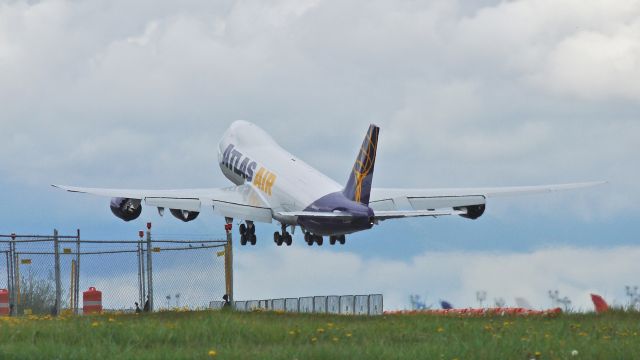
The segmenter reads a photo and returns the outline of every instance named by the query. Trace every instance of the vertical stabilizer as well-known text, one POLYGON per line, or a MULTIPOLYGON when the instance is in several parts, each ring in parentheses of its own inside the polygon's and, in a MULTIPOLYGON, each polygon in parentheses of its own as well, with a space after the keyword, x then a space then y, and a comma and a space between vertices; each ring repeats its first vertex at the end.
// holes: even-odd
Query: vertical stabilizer
POLYGON ((362 145, 359 153, 352 170, 346 186, 343 192, 345 196, 351 200, 367 205, 369 202, 373 175, 375 162, 379 130, 378 126, 371 124, 362 145))

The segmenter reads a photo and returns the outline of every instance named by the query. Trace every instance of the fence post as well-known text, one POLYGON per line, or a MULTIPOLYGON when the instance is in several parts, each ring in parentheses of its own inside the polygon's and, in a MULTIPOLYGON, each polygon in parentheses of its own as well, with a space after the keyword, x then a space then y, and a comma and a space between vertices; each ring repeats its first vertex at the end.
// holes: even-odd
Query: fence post
POLYGON ((144 235, 144 231, 139 231, 139 240, 137 244, 137 262, 138 284, 139 297, 138 300, 139 306, 143 306, 144 302, 144 295, 143 286, 144 280, 142 260, 142 239, 144 235))
POLYGON ((149 311, 153 312, 154 307, 153 298, 153 289, 152 266, 152 248, 151 233, 150 231, 151 227, 151 223, 147 223, 147 230, 146 234, 147 238, 147 285, 148 289, 149 311))
POLYGON ((60 265, 59 242, 58 233, 57 229, 54 229, 54 246, 55 268, 55 277, 56 289, 55 312, 56 317, 60 314, 61 304, 61 288, 60 265))
POLYGON ((232 239, 232 223, 233 219, 229 218, 225 218, 226 224, 225 228, 226 232, 227 242, 225 246, 225 277, 226 293, 228 297, 228 301, 232 304, 234 304, 233 287, 233 262, 232 239))
POLYGON ((79 315, 79 298, 80 280, 80 250, 81 252, 80 243, 80 231, 81 230, 77 229, 76 255, 75 277, 74 300, 74 308, 73 310, 75 315, 79 315))
POLYGON ((16 290, 15 265, 15 258, 14 254, 15 250, 15 237, 12 237, 12 240, 9 245, 10 246, 8 258, 8 263, 10 275, 10 309, 11 315, 13 316, 17 315, 17 306, 16 302, 17 298, 15 288, 16 290))
POLYGON ((71 267, 70 286, 70 290, 69 294, 70 298, 70 307, 73 313, 75 314, 76 303, 75 302, 75 289, 77 285, 75 282, 76 282, 76 260, 72 258, 71 263, 71 267))
POLYGON ((13 269, 12 242, 9 242, 9 250, 5 253, 6 257, 7 273, 7 286, 10 293, 9 297, 10 307, 10 315, 13 316, 14 306, 15 302, 14 297, 14 292, 13 287, 14 283, 13 276, 13 269))
POLYGON ((13 272, 14 280, 15 303, 14 310, 15 308, 15 315, 18 315, 18 311, 20 302, 20 275, 19 260, 19 256, 15 250, 15 243, 14 245, 14 255, 13 262, 14 274, 13 272))

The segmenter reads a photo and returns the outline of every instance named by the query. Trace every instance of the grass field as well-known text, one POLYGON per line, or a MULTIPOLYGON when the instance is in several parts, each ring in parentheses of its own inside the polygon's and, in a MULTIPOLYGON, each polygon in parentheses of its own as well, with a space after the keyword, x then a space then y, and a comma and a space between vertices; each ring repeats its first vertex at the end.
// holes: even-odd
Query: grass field
POLYGON ((571 314, 550 318, 495 317, 483 318, 457 318, 422 315, 391 315, 376 317, 349 317, 343 316, 263 313, 201 312, 168 312, 145 315, 110 315, 52 318, 48 317, 0 318, 0 359, 211 359, 239 359, 258 358, 291 359, 336 358, 415 359, 640 359, 640 313, 616 312, 604 315, 586 314, 571 314))

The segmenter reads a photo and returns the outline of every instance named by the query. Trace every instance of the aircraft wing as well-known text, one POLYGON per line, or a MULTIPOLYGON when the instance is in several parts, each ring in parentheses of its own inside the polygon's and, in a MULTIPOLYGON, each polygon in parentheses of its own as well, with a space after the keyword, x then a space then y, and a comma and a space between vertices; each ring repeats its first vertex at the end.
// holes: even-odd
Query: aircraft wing
POLYGON ((164 190, 86 188, 70 186, 51 185, 69 192, 92 194, 99 196, 135 199, 143 201, 146 206, 200 212, 203 207, 212 206, 215 213, 222 216, 269 223, 273 220, 271 207, 262 196, 249 185, 245 185, 222 188, 194 189, 164 190))
POLYGON ((454 209, 459 209, 470 206, 485 205, 486 198, 535 194, 575 189, 600 185, 607 182, 587 182, 583 183, 561 184, 552 185, 507 187, 430 189, 404 189, 372 188, 369 206, 377 213, 381 211, 408 211, 433 210, 449 208, 454 209))

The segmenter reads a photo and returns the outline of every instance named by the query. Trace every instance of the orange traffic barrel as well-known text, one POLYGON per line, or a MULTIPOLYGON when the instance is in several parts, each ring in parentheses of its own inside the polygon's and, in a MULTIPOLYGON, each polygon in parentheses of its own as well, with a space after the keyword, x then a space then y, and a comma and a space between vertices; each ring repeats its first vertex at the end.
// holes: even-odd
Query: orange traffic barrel
POLYGON ((9 291, 6 289, 0 289, 0 315, 9 315, 10 311, 9 298, 9 291))
POLYGON ((87 314, 102 313, 102 292, 95 289, 95 287, 90 287, 88 290, 83 292, 83 314, 87 314))

